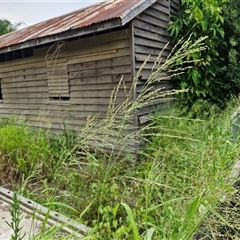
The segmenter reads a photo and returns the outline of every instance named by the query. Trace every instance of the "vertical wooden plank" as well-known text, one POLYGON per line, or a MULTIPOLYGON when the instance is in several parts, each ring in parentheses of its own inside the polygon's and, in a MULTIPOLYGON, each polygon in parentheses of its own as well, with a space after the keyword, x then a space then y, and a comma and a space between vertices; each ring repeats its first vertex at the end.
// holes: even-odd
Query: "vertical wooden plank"
MULTIPOLYGON (((136 76, 136 68, 135 51, 135 43, 134 26, 133 21, 129 24, 130 36, 130 54, 132 66, 132 82, 136 76)), ((134 117, 133 124, 133 131, 135 131, 138 129, 134 129, 138 127, 138 119, 137 112, 134 117)), ((137 96, 137 93, 136 86, 135 84, 133 91, 133 100, 136 100, 137 96)), ((140 147, 135 145, 137 144, 135 143, 134 142, 135 154, 134 153, 136 159, 137 157, 137 149, 140 147)))
MULTIPOLYGON (((134 79, 136 75, 136 68, 135 51, 135 47, 134 49, 135 43, 134 28, 133 21, 129 24, 130 36, 130 53, 131 63, 132 67, 131 65, 132 73, 132 79, 134 79)), ((136 97, 136 87, 133 92, 133 98, 135 101, 136 97)))

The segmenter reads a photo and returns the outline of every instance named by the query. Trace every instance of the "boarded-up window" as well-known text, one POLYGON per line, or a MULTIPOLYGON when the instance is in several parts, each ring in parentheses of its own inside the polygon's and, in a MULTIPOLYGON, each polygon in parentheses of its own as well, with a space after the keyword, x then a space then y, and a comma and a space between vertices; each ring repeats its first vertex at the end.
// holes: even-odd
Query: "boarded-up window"
POLYGON ((69 88, 69 83, 67 65, 67 61, 66 57, 64 53, 62 53, 62 45, 58 44, 54 49, 50 49, 46 57, 46 63, 48 82, 49 99, 52 100, 69 100, 70 95, 69 88))

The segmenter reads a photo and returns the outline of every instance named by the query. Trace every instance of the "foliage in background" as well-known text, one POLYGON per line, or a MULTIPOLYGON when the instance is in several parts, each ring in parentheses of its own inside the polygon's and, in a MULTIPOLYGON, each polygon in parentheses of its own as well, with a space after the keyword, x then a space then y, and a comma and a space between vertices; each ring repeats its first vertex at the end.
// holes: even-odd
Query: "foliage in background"
POLYGON ((225 81, 226 89, 227 90, 234 95, 238 95, 240 92, 240 73, 239 69, 240 61, 240 51, 239 53, 240 45, 240 1, 236 0, 229 0, 227 4, 223 7, 224 26, 225 32, 225 40, 227 47, 223 53, 225 60, 225 73, 227 80, 225 81))
POLYGON ((22 22, 16 23, 11 23, 9 20, 5 19, 0 19, 0 35, 3 35, 16 30, 23 24, 22 22))
POLYGON ((202 61, 195 63, 194 67, 187 70, 185 74, 175 77, 175 81, 178 88, 182 89, 189 88, 188 92, 184 94, 183 99, 184 103, 190 107, 197 99, 206 99, 221 106, 225 105, 225 98, 229 98, 234 89, 230 89, 226 86, 224 76, 221 75, 222 71, 224 57, 221 53, 221 49, 225 47, 224 36, 224 26, 223 28, 224 19, 222 15, 222 8, 227 0, 180 0, 181 5, 179 14, 173 18, 173 22, 170 23, 168 29, 175 43, 181 38, 186 39, 192 34, 192 38, 193 42, 200 37, 205 36, 209 37, 205 40, 206 50, 201 52, 188 55, 188 60, 202 59, 202 61))

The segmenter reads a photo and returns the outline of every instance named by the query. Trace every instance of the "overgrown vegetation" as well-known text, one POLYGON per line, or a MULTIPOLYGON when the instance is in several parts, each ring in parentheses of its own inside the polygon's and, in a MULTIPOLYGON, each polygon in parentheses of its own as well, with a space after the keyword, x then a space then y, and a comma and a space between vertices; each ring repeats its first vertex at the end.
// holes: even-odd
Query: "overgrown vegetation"
POLYGON ((240 2, 236 0, 230 0, 224 5, 223 12, 224 22, 225 36, 224 40, 226 44, 227 48, 225 50, 222 54, 224 55, 225 59, 224 73, 226 76, 225 86, 226 84, 226 90, 234 95, 238 95, 240 91, 240 81, 239 64, 240 60, 239 51, 240 39, 239 41, 240 31, 239 27, 240 25, 240 2))
POLYGON ((205 0, 180 0, 181 6, 179 14, 173 18, 173 22, 169 26, 169 31, 176 43, 181 38, 187 39, 191 34, 193 41, 201 36, 208 36, 208 39, 205 41, 206 47, 205 51, 204 51, 188 55, 188 60, 202 59, 202 61, 195 63, 194 67, 187 70, 183 77, 180 75, 175 78, 177 84, 180 89, 184 89, 188 88, 189 90, 184 96, 185 104, 191 105, 198 99, 209 99, 213 102, 223 106, 224 103, 223 94, 232 94, 225 91, 225 84, 222 78, 218 78, 222 71, 223 59, 219 51, 224 45, 224 34, 222 10, 225 0, 215 0, 211 1, 205 0))
POLYGON ((22 226, 20 226, 20 222, 22 218, 22 212, 20 208, 20 205, 18 200, 18 196, 16 192, 14 192, 13 197, 13 202, 12 202, 10 211, 12 220, 11 222, 6 222, 11 228, 13 231, 13 233, 11 237, 11 240, 23 240, 25 235, 25 233, 22 233, 22 226))
MULTIPOLYGON (((76 135, 66 130, 63 135, 50 140, 48 134, 42 131, 34 132, 23 124, 17 126, 14 120, 2 122, 0 126, 0 176, 1 184, 15 190, 20 190, 24 195, 91 227, 91 231, 84 239, 120 240, 125 239, 145 240, 158 239, 164 240, 211 239, 240 239, 239 218, 239 190, 235 179, 229 181, 229 174, 240 153, 240 148, 231 138, 232 113, 237 110, 240 100, 231 96, 239 93, 238 65, 239 61, 238 44, 238 22, 231 24, 239 17, 236 8, 240 8, 238 1, 230 0, 230 5, 224 5, 226 0, 200 1, 182 0, 182 7, 179 15, 168 28, 177 43, 180 37, 187 40, 175 47, 164 63, 160 54, 152 69, 152 73, 138 98, 134 100, 130 97, 135 88, 138 76, 134 79, 132 89, 125 89, 124 77, 112 94, 106 118, 100 121, 97 116, 88 117, 86 126, 76 135), (154 83, 163 80, 166 72, 174 77, 183 93, 188 112, 183 118, 182 105, 177 104, 155 115, 149 125, 131 134, 123 134, 128 130, 130 121, 138 109, 163 97, 169 96, 176 92, 162 94, 160 90, 152 91, 150 86, 154 83), (147 147, 137 154, 140 159, 134 160, 130 154, 124 156, 123 151, 130 143, 139 143, 139 138, 144 139, 147 147), (122 88, 126 90, 126 100, 120 104, 116 104, 118 92, 122 88), (221 58, 227 52, 226 43, 228 37, 231 48, 227 59, 221 58), (89 151, 93 145, 95 152, 89 151), (218 107, 227 107, 223 111, 218 107), (117 153, 115 146, 120 146, 117 153)), ((13 218, 11 224, 16 238, 21 236, 19 220, 16 216, 21 216, 17 199, 12 207, 13 218)), ((49 239, 60 228, 54 228, 49 231, 43 228, 35 239, 49 239)))
MULTIPOLYGON (((80 222, 92 227, 91 239, 190 239, 195 232, 199 232, 198 227, 205 217, 209 218, 209 211, 211 215, 211 220, 207 221, 207 235, 215 234, 211 239, 229 239, 233 235, 235 239, 240 237, 240 231, 237 219, 239 210, 238 201, 234 206, 234 193, 233 182, 227 182, 230 171, 240 152, 240 147, 231 141, 231 113, 234 109, 231 105, 225 113, 211 107, 211 112, 207 120, 182 118, 177 106, 167 110, 163 114, 154 116, 154 133, 146 132, 145 137, 148 141, 146 148, 141 154, 141 162, 131 162, 127 159, 114 160, 108 159, 102 155, 90 154, 85 158, 81 158, 72 153, 72 149, 68 149, 68 158, 64 158, 58 168, 52 174, 49 162, 50 170, 40 173, 33 168, 29 170, 28 179, 21 177, 22 181, 18 180, 10 183, 17 189, 24 187, 24 192, 26 196, 36 200, 43 204, 54 202, 53 208, 75 219, 80 222), (226 207, 218 208, 218 202, 223 196, 227 196, 224 203, 226 207), (223 229, 221 233, 226 238, 218 238, 218 229, 223 229), (232 211, 237 214, 230 214, 225 218, 224 211, 232 211)), ((27 142, 30 132, 33 137, 33 144, 37 146, 40 139, 44 137, 43 133, 35 135, 25 127, 22 132, 28 132, 22 140, 27 142)), ((18 131, 11 131, 12 135, 7 135, 9 141, 18 143, 18 131)), ((15 160, 11 159, 11 168, 20 173, 21 169, 15 160)), ((55 148, 47 142, 48 136, 45 136, 45 146, 52 154, 55 148)), ((43 161, 47 163, 50 158, 36 160, 35 166, 41 165, 43 161)), ((58 154, 66 155, 66 149, 60 146, 58 154)), ((206 228, 199 228, 201 234, 206 233, 206 228)), ((19 128, 8 124, 8 129, 19 128)), ((232 105, 238 104, 239 100, 235 100, 232 105)), ((5 123, 0 129, 6 129, 5 123)))
MULTIPOLYGON (((137 77, 134 79, 132 88, 126 94, 126 100, 121 104, 115 104, 120 86, 124 86, 124 78, 112 94, 106 119, 101 120, 96 116, 89 118, 85 127, 75 136, 65 133, 65 137, 61 137, 50 141, 46 132, 33 132, 24 125, 15 125, 14 121, 3 122, 0 127, 1 179, 4 185, 10 186, 14 189, 19 189, 28 197, 65 214, 74 219, 91 227, 92 231, 85 239, 115 240, 119 239, 180 239, 191 239, 193 233, 206 230, 198 227, 210 211, 215 216, 219 216, 217 204, 222 195, 230 196, 234 193, 233 184, 227 180, 230 171, 239 154, 240 147, 231 141, 231 118, 230 114, 234 108, 230 105, 228 110, 222 112, 212 106, 208 106, 208 114, 198 119, 187 118, 183 118, 178 105, 155 116, 149 125, 128 135, 123 134, 128 128, 133 115, 139 108, 164 96, 160 90, 151 91, 151 84, 164 78, 164 72, 174 75, 184 70, 182 66, 198 62, 198 59, 189 60, 187 55, 197 53, 205 49, 201 38, 193 43, 189 40, 183 43, 174 55, 170 55, 163 64, 160 54, 153 67, 152 73, 138 98, 134 100, 129 97, 135 86, 137 77), (123 149, 131 142, 139 142, 139 136, 147 142, 145 149, 139 153, 140 161, 132 160, 131 155, 123 157, 123 149), (116 146, 122 146, 118 152, 114 151, 116 146), (180 67, 172 68, 176 63, 180 63, 180 67), (95 152, 88 151, 94 145, 95 152)), ((219 218, 213 218, 212 229, 219 224, 219 218)), ((239 238, 238 226, 234 226, 234 235, 239 238)), ((43 232, 42 237, 50 235, 43 232)), ((236 100, 233 105, 240 101, 236 100)))
POLYGON ((182 96, 182 101, 188 112, 198 100, 207 100, 212 104, 216 104, 222 108, 226 107, 228 100, 234 96, 238 96, 240 89, 240 83, 238 67, 239 63, 239 1, 235 0, 185 0, 180 0, 181 7, 178 15, 173 18, 169 26, 169 31, 176 43, 180 38, 187 39, 191 34, 193 40, 203 36, 208 36, 206 43, 206 50, 198 53, 190 54, 188 59, 202 59, 202 61, 196 63, 194 67, 187 70, 185 75, 180 75, 175 78, 176 86, 180 89, 188 88, 190 90, 182 96))
MULTIPOLYGON (((0 179, 2 185, 21 191, 24 195, 91 227, 91 232, 85 239, 119 240, 126 239, 144 240, 159 239, 163 240, 212 239, 240 239, 240 230, 238 220, 240 216, 239 195, 239 182, 235 179, 229 180, 229 174, 240 153, 240 148, 231 138, 232 114, 240 102, 237 96, 240 90, 239 71, 239 2, 235 0, 194 0, 181 0, 181 11, 168 28, 176 43, 181 39, 185 40, 175 47, 164 63, 160 54, 152 69, 152 73, 137 100, 131 98, 138 76, 134 79, 132 89, 126 89, 123 78, 112 94, 106 118, 100 121, 97 116, 88 117, 86 125, 77 135, 64 130, 64 136, 51 140, 46 132, 34 132, 24 125, 16 125, 14 120, 3 122, 0 126, 0 179), (167 93, 163 96, 160 90, 152 91, 151 85, 165 78, 164 71, 173 76, 184 99, 182 102, 187 109, 187 114, 182 112, 182 105, 176 105, 155 115, 149 125, 131 134, 123 134, 128 130, 131 119, 138 109, 163 97, 169 96, 176 92, 167 93), (140 138, 146 140, 146 148, 137 154, 140 158, 137 162, 130 154, 124 157, 123 150, 127 148, 129 143, 138 143, 140 138), (121 87, 126 90, 126 100, 120 104, 115 104, 121 87), (120 146, 118 152, 114 151, 116 146, 120 146), (93 145, 95 152, 89 151, 93 145), (224 111, 219 109, 225 107, 224 111)), ((14 239, 21 236, 19 221, 20 212, 16 197, 12 210, 13 220, 9 224, 14 230, 14 239)), ((49 231, 42 230, 35 239, 49 239, 59 228, 49 231)))

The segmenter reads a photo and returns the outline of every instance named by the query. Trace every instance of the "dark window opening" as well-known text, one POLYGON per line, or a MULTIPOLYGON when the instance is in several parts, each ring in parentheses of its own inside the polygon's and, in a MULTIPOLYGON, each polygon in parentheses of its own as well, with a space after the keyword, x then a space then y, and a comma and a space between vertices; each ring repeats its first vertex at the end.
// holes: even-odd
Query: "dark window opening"
POLYGON ((27 49, 23 49, 22 52, 22 56, 24 57, 28 57, 33 56, 33 49, 31 48, 25 48, 27 49))
POLYGON ((5 53, 1 53, 0 56, 0 62, 10 61, 12 60, 28 57, 33 56, 33 49, 31 48, 27 48, 25 49, 16 50, 14 51, 5 53))
POLYGON ((9 61, 14 59, 13 56, 13 52, 9 52, 7 53, 6 54, 6 60, 9 61))
POLYGON ((0 54, 0 62, 2 62, 6 61, 5 54, 0 54))
POLYGON ((14 59, 18 59, 22 57, 21 50, 17 50, 13 52, 14 56, 14 59))
POLYGON ((71 99, 68 97, 52 97, 51 96, 50 101, 68 101, 71 99))

